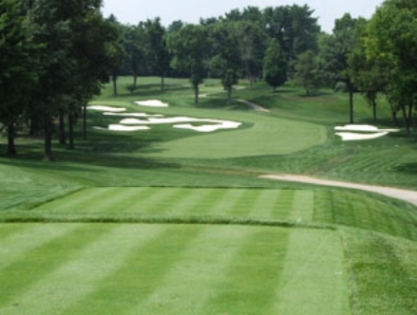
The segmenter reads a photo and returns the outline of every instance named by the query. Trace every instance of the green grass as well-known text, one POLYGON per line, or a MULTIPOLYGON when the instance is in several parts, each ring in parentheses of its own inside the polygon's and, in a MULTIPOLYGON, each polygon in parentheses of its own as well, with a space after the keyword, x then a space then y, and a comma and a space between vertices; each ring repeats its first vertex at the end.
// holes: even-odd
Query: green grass
MULTIPOLYGON (((174 129, 169 125, 154 126, 150 131, 130 133, 89 130, 89 140, 76 142, 77 150, 70 151, 61 146, 54 145, 56 161, 50 164, 41 162, 41 140, 22 137, 17 138, 19 155, 15 158, 0 156, 0 310, 0 314, 327 314, 414 314, 417 271, 414 263, 417 257, 417 209, 410 204, 369 193, 260 179, 259 175, 273 172, 306 174, 330 178, 401 187, 417 188, 414 136, 406 137, 401 133, 366 142, 343 142, 334 135, 333 126, 346 123, 348 117, 347 96, 326 90, 317 97, 305 97, 301 89, 287 86, 274 93, 262 83, 257 83, 253 90, 234 91, 234 97, 248 100, 270 109, 270 113, 257 113, 238 101, 226 106, 226 96, 218 80, 207 80, 200 93, 211 95, 195 107, 190 85, 185 79, 166 79, 166 90, 161 92, 158 78, 140 78, 138 91, 128 93, 131 78, 119 78, 119 96, 112 96, 111 85, 105 86, 102 95, 94 100, 94 104, 126 107, 130 111, 153 114, 234 120, 244 123, 239 129, 206 134, 174 129), (134 105, 134 100, 159 99, 170 104, 169 108, 142 108, 134 105)), ((359 95, 355 95, 355 117, 359 123, 370 123, 371 109, 359 95)), ((119 119, 88 111, 88 126, 105 126, 119 119)), ((379 106, 380 126, 389 127, 389 109, 382 99, 379 106)), ((0 138, 0 150, 5 151, 5 142, 0 138)))
POLYGON ((305 296, 304 308, 312 307, 316 311, 310 314, 323 314, 327 309, 343 314, 347 309, 345 276, 339 274, 342 267, 342 255, 334 255, 334 251, 342 253, 335 233, 269 228, 190 225, 162 225, 56 224, 52 225, 28 224, 14 224, 12 229, 6 225, 7 235, 3 236, 4 224, 0 228, 2 263, 0 270, 2 290, 0 298, 0 314, 156 314, 223 314, 277 314, 283 309, 299 315, 299 294, 305 296), (314 270, 314 277, 308 277, 301 292, 292 287, 307 275, 300 270, 314 270), (305 248, 304 238, 309 240, 309 250, 292 252, 288 247, 296 246, 305 248), (313 250, 315 246, 326 247, 326 255, 316 255, 313 250), (317 279, 321 279, 324 290, 312 290, 317 279), (287 277, 297 270, 292 281, 287 281, 287 277))

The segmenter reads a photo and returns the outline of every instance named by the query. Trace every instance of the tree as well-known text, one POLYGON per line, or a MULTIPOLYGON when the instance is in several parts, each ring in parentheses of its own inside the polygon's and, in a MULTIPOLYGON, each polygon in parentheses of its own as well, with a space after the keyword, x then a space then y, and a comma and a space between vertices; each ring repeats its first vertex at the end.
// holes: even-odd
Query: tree
POLYGON ((287 78, 287 62, 282 49, 279 43, 276 39, 271 39, 268 46, 264 60, 263 67, 264 80, 276 91, 276 88, 282 85, 286 82, 287 78))
POLYGON ((195 104, 198 104, 199 86, 203 81, 207 73, 206 58, 207 60, 208 44, 209 44, 206 30, 203 26, 190 24, 183 27, 177 32, 171 33, 168 39, 168 46, 171 52, 174 56, 172 63, 173 68, 181 71, 185 71, 190 74, 190 81, 193 87, 195 95, 195 104))
POLYGON ((244 70, 249 80, 251 89, 256 77, 260 77, 262 72, 262 61, 265 53, 266 45, 266 34, 259 23, 246 20, 241 21, 236 24, 239 41, 239 47, 241 52, 241 56, 244 67, 244 70))
POLYGON ((356 88, 361 92, 372 107, 374 124, 377 122, 377 98, 379 93, 383 93, 385 90, 389 79, 387 75, 389 73, 388 69, 384 69, 383 65, 374 58, 368 58, 366 54, 366 49, 365 44, 368 38, 367 27, 368 21, 362 18, 359 18, 355 26, 358 40, 354 48, 348 56, 349 75, 356 88))
POLYGON ((32 30, 23 8, 18 0, 5 0, 0 2, 0 93, 1 97, 0 102, 0 122, 6 127, 8 142, 7 153, 11 155, 16 154, 15 142, 16 126, 18 121, 22 116, 27 108, 28 100, 27 96, 31 89, 37 78, 37 57, 38 47, 33 43, 32 36, 32 30))
POLYGON ((149 45, 149 58, 154 70, 161 78, 161 90, 165 89, 164 88, 164 79, 166 75, 170 68, 170 60, 171 58, 168 51, 166 40, 166 32, 165 28, 161 24, 160 18, 157 18, 153 20, 148 19, 145 23, 145 28, 149 45))
POLYGON ((221 22, 213 25, 211 29, 211 36, 213 43, 215 54, 211 61, 211 66, 219 72, 223 86, 227 92, 227 97, 228 103, 230 106, 232 99, 232 93, 233 85, 237 84, 239 79, 239 71, 242 64, 238 36, 236 30, 236 23, 228 22, 221 22))
POLYGON ((264 11, 264 23, 266 31, 271 38, 277 39, 283 50, 287 59, 289 76, 292 77, 294 70, 294 66, 298 56, 309 49, 316 53, 318 49, 318 39, 320 35, 320 27, 318 24, 317 18, 313 17, 314 11, 307 5, 300 6, 295 4, 291 6, 267 7, 264 11))
POLYGON ((130 88, 132 92, 137 89, 137 79, 140 72, 144 71, 146 62, 146 34, 144 29, 143 24, 140 24, 136 26, 127 25, 124 30, 124 47, 128 61, 128 69, 132 72, 133 78, 133 84, 130 88))
MULTIPOLYGON (((52 140, 54 129, 54 121, 61 113, 65 107, 69 115, 77 115, 85 105, 94 94, 98 94, 102 83, 108 80, 108 67, 112 65, 115 56, 111 53, 117 45, 114 29, 109 22, 103 20, 100 10, 101 0, 82 0, 75 2, 67 2, 55 0, 34 0, 29 7, 28 15, 34 28, 34 41, 42 46, 39 55, 40 72, 36 87, 32 92, 31 96, 37 117, 41 119, 44 133, 44 160, 48 161, 53 159, 52 152, 52 140)), ((74 124, 70 123, 70 127, 74 124)))
POLYGON ((315 55, 313 51, 309 50, 298 56, 297 64, 296 62, 295 67, 295 75, 294 79, 295 83, 305 88, 307 97, 311 92, 316 91, 320 88, 320 84, 321 80, 318 68, 317 60, 317 56, 315 55))
POLYGON ((358 38, 356 36, 355 25, 357 20, 352 18, 350 14, 346 14, 341 18, 336 20, 333 34, 322 37, 320 50, 321 66, 329 79, 335 84, 339 82, 344 83, 349 94, 349 122, 354 123, 353 93, 356 91, 350 74, 348 61, 349 55, 354 49, 357 43, 358 38))
POLYGON ((379 65, 385 65, 389 70, 390 80, 385 89, 385 93, 391 102, 402 111, 407 134, 409 134, 412 126, 412 115, 417 99, 417 94, 415 88, 417 85, 417 39, 415 35, 417 31, 417 2, 409 0, 387 0, 376 12, 371 19, 368 26, 368 39, 366 43, 366 51, 368 58, 375 58, 379 65))

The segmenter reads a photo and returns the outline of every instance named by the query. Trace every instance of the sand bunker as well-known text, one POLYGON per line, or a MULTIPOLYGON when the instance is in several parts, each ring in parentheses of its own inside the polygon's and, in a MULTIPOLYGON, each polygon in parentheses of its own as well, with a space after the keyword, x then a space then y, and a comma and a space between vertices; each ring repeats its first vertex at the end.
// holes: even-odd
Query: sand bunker
POLYGON ((147 120, 143 120, 134 118, 130 118, 124 119, 119 123, 122 125, 144 125, 167 124, 176 124, 172 127, 180 129, 186 129, 193 130, 199 132, 213 132, 222 129, 234 129, 238 128, 242 123, 238 122, 219 120, 209 119, 204 119, 188 117, 172 117, 168 118, 148 118, 147 120), (189 123, 211 123, 206 125, 199 125, 197 126, 189 123), (179 123, 185 123, 187 122, 190 124, 177 124, 179 123))
POLYGON ((222 129, 234 129, 238 128, 241 124, 241 123, 232 122, 228 122, 224 121, 224 122, 218 124, 210 125, 203 125, 197 126, 190 124, 185 124, 175 125, 172 127, 176 128, 181 129, 186 129, 193 130, 199 132, 213 132, 222 129))
POLYGON ((401 130, 395 129, 380 129, 377 127, 370 125, 347 125, 345 126, 337 126, 336 125, 335 130, 340 131, 350 131, 369 132, 398 132, 401 130))
POLYGON ((391 132, 398 132, 401 130, 395 129, 380 129, 377 127, 370 125, 348 125, 344 126, 336 126, 335 129, 337 131, 344 131, 335 133, 342 138, 342 141, 369 140, 379 138, 385 136, 391 132))
POLYGON ((145 113, 120 113, 104 112, 103 115, 109 116, 134 117, 146 117, 144 118, 151 117, 163 117, 163 115, 157 115, 159 114, 154 115, 150 115, 145 113))
POLYGON ((167 103, 163 103, 162 101, 158 100, 147 100, 145 101, 139 101, 135 102, 137 105, 149 107, 167 107, 170 105, 167 103))
POLYGON ((122 112, 126 111, 126 108, 116 107, 107 106, 97 105, 92 105, 87 107, 88 110, 92 110, 108 112, 122 112))
POLYGON ((93 127, 94 129, 99 130, 106 130, 117 131, 130 132, 144 130, 149 130, 150 128, 146 126, 129 126, 113 124, 111 125, 109 125, 108 128, 97 127, 93 127))
POLYGON ((370 134, 351 133, 349 132, 340 132, 335 134, 341 137, 343 141, 364 140, 369 140, 379 138, 387 135, 389 133, 387 132, 382 132, 370 134))

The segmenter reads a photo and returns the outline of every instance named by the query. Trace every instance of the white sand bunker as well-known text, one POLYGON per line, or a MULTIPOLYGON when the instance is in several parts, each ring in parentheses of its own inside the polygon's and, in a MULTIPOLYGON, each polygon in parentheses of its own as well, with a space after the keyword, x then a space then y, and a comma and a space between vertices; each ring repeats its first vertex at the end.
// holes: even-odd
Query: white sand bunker
POLYGON ((344 126, 336 126, 335 129, 337 131, 344 131, 335 133, 342 138, 342 141, 369 140, 379 138, 385 136, 391 132, 399 132, 399 129, 380 129, 377 127, 369 125, 348 125, 344 126))
POLYGON ((387 132, 382 132, 369 134, 365 134, 346 132, 340 132, 335 134, 341 137, 343 141, 365 140, 369 140, 379 138, 387 135, 389 133, 387 132))
POLYGON ((167 124, 176 124, 172 127, 180 129, 186 129, 193 130, 199 132, 213 132, 222 129, 235 129, 242 125, 240 122, 227 121, 221 120, 208 119, 204 119, 188 117, 181 117, 159 118, 149 118, 145 120, 134 118, 127 118, 120 121, 120 125, 144 125, 167 124), (202 123, 204 125, 199 125, 197 126, 190 123, 202 123), (190 124, 178 124, 179 123, 188 123, 190 124))
POLYGON ((108 128, 97 127, 93 127, 94 129, 99 130, 108 130, 115 131, 130 132, 144 130, 149 130, 150 128, 146 126, 129 126, 114 124, 110 125, 109 124, 108 128))
POLYGON ((126 111, 126 108, 116 107, 107 106, 97 105, 91 105, 87 107, 88 110, 92 110, 108 112, 122 112, 126 111))
POLYGON ((167 107, 170 105, 167 103, 163 103, 162 101, 158 100, 147 100, 143 101, 139 101, 135 102, 136 104, 140 106, 153 107, 167 107))
POLYGON ((335 130, 340 131, 350 131, 369 132, 398 132, 401 130, 397 129, 380 129, 377 127, 370 125, 347 125, 345 126, 337 126, 336 125, 335 130))
POLYGON ((155 114, 157 115, 151 115, 144 113, 118 113, 108 112, 104 112, 103 115, 109 116, 113 116, 130 117, 146 117, 144 118, 151 117, 163 117, 163 115, 155 114))
POLYGON ((186 129, 193 130, 199 132, 213 132, 222 129, 236 129, 242 124, 240 123, 228 121, 222 121, 221 123, 212 125, 203 125, 197 126, 190 124, 183 124, 175 125, 172 127, 176 128, 181 129, 186 129))

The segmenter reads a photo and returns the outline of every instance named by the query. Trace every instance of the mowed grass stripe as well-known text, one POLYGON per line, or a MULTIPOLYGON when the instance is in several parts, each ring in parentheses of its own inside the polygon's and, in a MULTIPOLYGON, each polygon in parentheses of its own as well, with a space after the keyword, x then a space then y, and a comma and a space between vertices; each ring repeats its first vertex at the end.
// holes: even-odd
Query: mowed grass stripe
POLYGON ((172 204, 182 196, 184 196, 184 190, 180 188, 163 188, 159 189, 155 189, 151 198, 144 200, 144 202, 141 206, 141 213, 156 214, 160 214, 164 213, 171 208, 172 204))
MULTIPOLYGON (((63 225, 58 229, 56 225, 48 224, 15 224, 7 226, 14 228, 14 233, 8 233, 9 235, 0 242, 0 270, 14 263, 29 252, 53 240, 73 231, 80 226, 76 224, 70 225, 63 225)), ((6 225, 2 224, 2 228, 6 225)))
POLYGON ((87 206, 108 195, 114 188, 111 187, 107 188, 90 188, 84 189, 74 194, 71 194, 62 198, 43 204, 41 206, 34 208, 38 211, 63 212, 68 212, 83 211, 87 206))
MULTIPOLYGON (((75 255, 65 261, 61 266, 42 278, 31 287, 17 296, 13 302, 0 309, 0 314, 15 314, 17 303, 19 314, 62 314, 65 309, 71 305, 95 290, 98 282, 121 267, 132 250, 139 245, 141 241, 155 237, 161 232, 162 228, 148 227, 141 227, 145 232, 138 235, 138 227, 135 225, 107 225, 111 228, 103 235, 75 255)), ((90 224, 90 228, 94 234, 95 228, 90 224)))
MULTIPOLYGON (((138 243, 137 247, 132 249, 121 265, 112 273, 100 279, 95 286, 95 290, 73 305, 61 314, 99 314, 103 315, 124 314, 145 302, 154 292, 160 288, 162 281, 170 271, 172 266, 180 263, 187 264, 188 262, 181 259, 182 254, 200 233, 202 226, 182 225, 132 225, 133 229, 136 230, 136 240, 134 236, 130 241, 138 243), (149 239, 148 235, 153 233, 154 237, 149 239)), ((183 280, 179 277, 177 280, 179 284, 183 280)), ((143 314, 142 311, 135 314, 143 314)))
POLYGON ((210 200, 213 196, 213 189, 185 189, 183 198, 171 206, 169 213, 178 214, 190 214, 199 215, 207 211, 204 207, 207 203, 207 199, 210 200))
POLYGON ((201 314, 274 314, 269 312, 275 301, 275 291, 281 277, 284 265, 288 243, 288 237, 289 229, 264 227, 265 228, 247 228, 252 230, 251 233, 242 239, 239 245, 239 249, 230 261, 226 271, 223 280, 217 283, 210 297, 206 302, 202 309, 201 314))
MULTIPOLYGON (((273 215, 274 210, 278 201, 280 194, 280 190, 261 190, 260 195, 256 202, 252 207, 252 211, 249 216, 255 218, 275 219, 273 215)), ((281 220, 282 218, 276 218, 281 220)))
MULTIPOLYGON (((33 232, 30 237, 20 241, 30 244, 35 243, 42 244, 34 248, 27 246, 25 247, 26 251, 18 255, 18 260, 14 257, 6 256, 1 256, 1 261, 6 263, 7 267, 0 271, 0 314, 6 314, 10 311, 11 315, 18 310, 13 307, 19 307, 19 315, 21 305, 20 296, 27 290, 37 285, 37 283, 49 278, 50 273, 65 264, 74 257, 76 257, 85 247, 94 242, 102 235, 108 232, 110 226, 95 226, 93 230, 90 225, 68 224, 53 224, 49 225, 41 224, 25 224, 32 227, 26 230, 33 232), (56 233, 52 233, 51 229, 56 230, 56 233), (48 230, 48 233, 43 233, 43 230, 48 230)), ((17 242, 16 245, 20 252, 24 246, 17 242)), ((49 295, 41 298, 49 299, 49 295)))
POLYGON ((291 213, 294 200, 295 192, 294 190, 280 190, 274 210, 272 214, 274 218, 285 220, 290 218, 291 213))
MULTIPOLYGON (((18 225, 12 224, 0 224, 0 245, 3 240, 8 238, 9 236, 14 234, 17 235, 21 232, 20 231, 25 229, 28 228, 28 225, 22 224, 18 225)), ((1 244, 0 247, 1 249, 1 244)))
POLYGON ((126 212, 126 208, 136 205, 141 202, 141 198, 147 195, 150 190, 144 188, 117 187, 108 192, 108 195, 104 196, 98 200, 94 201, 93 200, 93 204, 85 205, 86 209, 94 209, 94 212, 99 213, 105 213, 116 212, 121 213, 126 212))
POLYGON ((182 253, 178 260, 172 265, 169 271, 166 275, 160 282, 156 290, 142 303, 131 309, 126 313, 131 315, 138 314, 206 314, 204 307, 209 298, 218 290, 219 283, 222 283, 227 276, 230 264, 241 247, 245 245, 245 240, 253 234, 253 229, 249 228, 237 227, 209 226, 211 227, 203 227, 201 232, 187 247, 182 253))
POLYGON ((313 220, 314 198, 314 192, 306 190, 304 191, 298 190, 294 192, 292 208, 289 219, 293 221, 304 222, 310 222, 313 220))
POLYGON ((285 264, 282 278, 277 286, 276 292, 277 296, 274 307, 269 311, 264 314, 318 315, 327 314, 350 314, 349 293, 344 267, 343 251, 339 236, 337 232, 320 230, 292 229, 290 232, 287 254, 285 258, 285 264))
POLYGON ((261 193, 261 190, 255 189, 246 189, 248 190, 244 190, 242 195, 241 195, 239 199, 237 199, 233 207, 230 211, 230 214, 236 216, 241 216, 245 217, 249 214, 254 211, 254 206, 260 197, 261 193))
POLYGON ((211 207, 210 214, 215 215, 229 215, 232 210, 241 197, 245 194, 245 190, 241 189, 228 189, 226 193, 222 196, 216 200, 213 200, 211 207))

